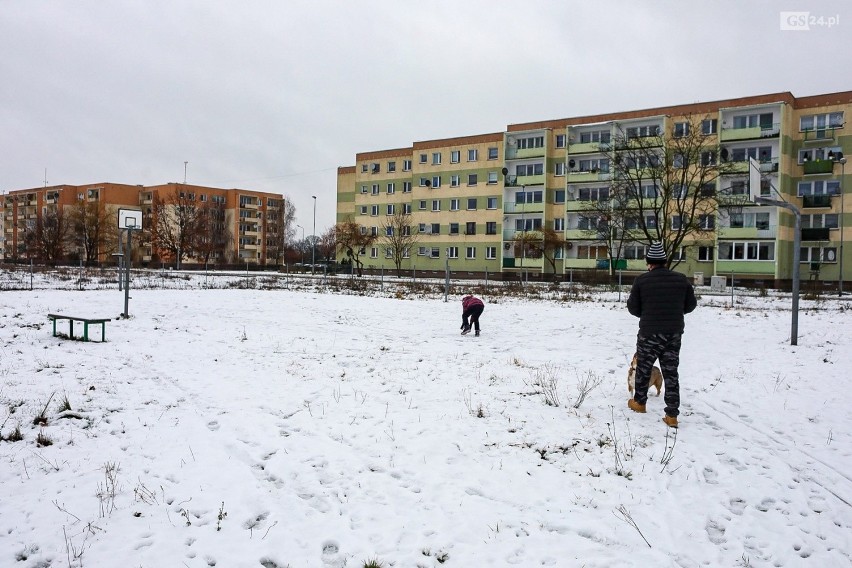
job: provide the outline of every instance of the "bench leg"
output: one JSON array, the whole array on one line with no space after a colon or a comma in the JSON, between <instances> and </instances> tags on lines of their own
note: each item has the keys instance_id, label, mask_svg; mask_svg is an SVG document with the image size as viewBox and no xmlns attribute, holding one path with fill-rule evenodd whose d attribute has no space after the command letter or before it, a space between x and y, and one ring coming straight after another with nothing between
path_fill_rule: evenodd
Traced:
<instances>
[{"instance_id":1,"label":"bench leg","mask_svg":"<svg viewBox=\"0 0 852 568\"><path fill-rule=\"evenodd\" d=\"M84 329L84 333L83 338L85 342L89 342L88 333L88 325L89 325L87 321L83 322Z\"/></svg>"},{"instance_id":2,"label":"bench leg","mask_svg":"<svg viewBox=\"0 0 852 568\"><path fill-rule=\"evenodd\" d=\"M74 338L73 331L73 320L71 319L69 319L69 338L72 339Z\"/></svg>"},{"instance_id":3,"label":"bench leg","mask_svg":"<svg viewBox=\"0 0 852 568\"><path fill-rule=\"evenodd\" d=\"M102 337L101 342L105 342L105 322L103 322L101 323L102 327Z\"/></svg>"},{"instance_id":4,"label":"bench leg","mask_svg":"<svg viewBox=\"0 0 852 568\"><path fill-rule=\"evenodd\" d=\"M53 336L55 337L57 336L56 327L56 319L54 319L52 320L53 326Z\"/></svg>"}]
</instances>

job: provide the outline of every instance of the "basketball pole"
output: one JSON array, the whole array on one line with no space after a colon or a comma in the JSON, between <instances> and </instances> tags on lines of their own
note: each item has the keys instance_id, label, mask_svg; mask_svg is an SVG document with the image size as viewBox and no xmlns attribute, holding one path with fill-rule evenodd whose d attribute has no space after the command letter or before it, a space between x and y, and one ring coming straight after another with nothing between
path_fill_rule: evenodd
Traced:
<instances>
[{"instance_id":1,"label":"basketball pole","mask_svg":"<svg viewBox=\"0 0 852 568\"><path fill-rule=\"evenodd\" d=\"M129 307L128 309L129 301L130 277L130 267L131 261L130 257L131 251L131 242L132 228L128 227L126 230L127 234L126 243L126 252L124 260L125 276L125 283L124 290L125 294L124 305L124 310L123 317L128 319L129 315Z\"/></svg>"}]
</instances>

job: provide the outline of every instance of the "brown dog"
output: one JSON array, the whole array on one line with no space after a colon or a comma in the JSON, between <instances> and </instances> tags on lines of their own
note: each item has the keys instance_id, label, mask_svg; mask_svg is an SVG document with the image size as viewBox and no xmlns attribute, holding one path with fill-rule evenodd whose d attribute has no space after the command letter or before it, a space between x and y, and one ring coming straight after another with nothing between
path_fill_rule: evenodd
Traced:
<instances>
[{"instance_id":1,"label":"brown dog","mask_svg":"<svg viewBox=\"0 0 852 568\"><path fill-rule=\"evenodd\" d=\"M651 385L655 387L657 391L656 396L659 396L663 385L663 377L660 369L656 365L652 369L649 385L649 390ZM634 353L630 366L628 374L628 389L630 393L633 393L635 386L635 376L637 361L637 355Z\"/></svg>"}]
</instances>

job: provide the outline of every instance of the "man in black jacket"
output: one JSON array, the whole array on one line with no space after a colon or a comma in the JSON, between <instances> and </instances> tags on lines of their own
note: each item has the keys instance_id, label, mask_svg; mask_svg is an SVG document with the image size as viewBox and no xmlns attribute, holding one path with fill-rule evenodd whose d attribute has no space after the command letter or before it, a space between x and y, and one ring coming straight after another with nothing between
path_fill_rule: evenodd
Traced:
<instances>
[{"instance_id":1,"label":"man in black jacket","mask_svg":"<svg viewBox=\"0 0 852 568\"><path fill-rule=\"evenodd\" d=\"M645 413L650 376L654 363L658 358L665 385L665 414L663 421L670 427L677 428L680 401L678 376L679 354L684 326L684 314L692 312L697 304L692 285L684 275L665 268L667 256L662 243L656 242L649 247L646 256L648 271L635 280L627 302L628 312L640 318L636 349L637 355L634 397L628 400L628 407L636 412Z\"/></svg>"}]
</instances>

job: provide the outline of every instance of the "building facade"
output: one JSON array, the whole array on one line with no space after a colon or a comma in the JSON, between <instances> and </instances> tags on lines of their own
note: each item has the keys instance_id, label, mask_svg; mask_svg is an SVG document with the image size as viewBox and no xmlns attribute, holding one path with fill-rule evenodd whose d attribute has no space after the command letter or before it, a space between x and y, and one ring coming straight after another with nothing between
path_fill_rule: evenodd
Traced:
<instances>
[{"instance_id":1,"label":"building facade","mask_svg":"<svg viewBox=\"0 0 852 568\"><path fill-rule=\"evenodd\" d=\"M509 125L504 132L414 143L411 147L356 154L356 165L337 169L337 221L353 220L378 238L362 257L367 267L392 269L391 255L383 241L388 216L399 208L409 211L418 242L406 257L405 269L442 271L448 261L454 272L566 277L574 271L608 268L613 261L610 245L590 228L590 203L607 200L615 182L611 146L618 138L623 145L658 135L664 146L673 145L688 127L697 128L716 149L701 160L720 167L711 187L693 188L721 196L717 208L701 216L702 232L683 241L676 269L690 275L723 275L777 285L792 280L795 215L786 208L756 203L750 187L750 163L760 169L760 195L792 203L801 213L800 276L839 283L842 264L852 271L852 247L842 247L852 234L844 193L850 191L845 179L845 157L852 149L852 137L844 122L852 107L852 91L797 98L788 92L711 102ZM530 253L521 236L552 229L565 242L550 254ZM619 250L617 267L630 271L643 271L646 242L636 241ZM639 222L680 223L680 218L638 220ZM654 187L641 189L653 195Z\"/></svg>"},{"instance_id":2,"label":"building facade","mask_svg":"<svg viewBox=\"0 0 852 568\"><path fill-rule=\"evenodd\" d=\"M8 191L3 197L3 259L8 262L33 259L38 263L41 247L32 246L32 236L58 215L68 224L74 213L87 206L98 213L95 221L104 224L102 230L113 235L102 240L95 255L97 263L115 262L111 255L117 252L118 209L141 210L143 217L143 230L134 236L133 261L145 263L173 263L174 259L164 247L158 245L154 233L158 212L186 207L211 212L211 224L220 230L222 246L210 254L207 261L213 264L228 264L281 265L284 241L283 222L286 204L283 195L240 189L224 189L177 183L149 186L106 183L79 185L61 185ZM53 260L60 263L82 259L81 242L84 238L69 227L64 239L62 256ZM183 259L184 264L204 263L196 251Z\"/></svg>"}]
</instances>

